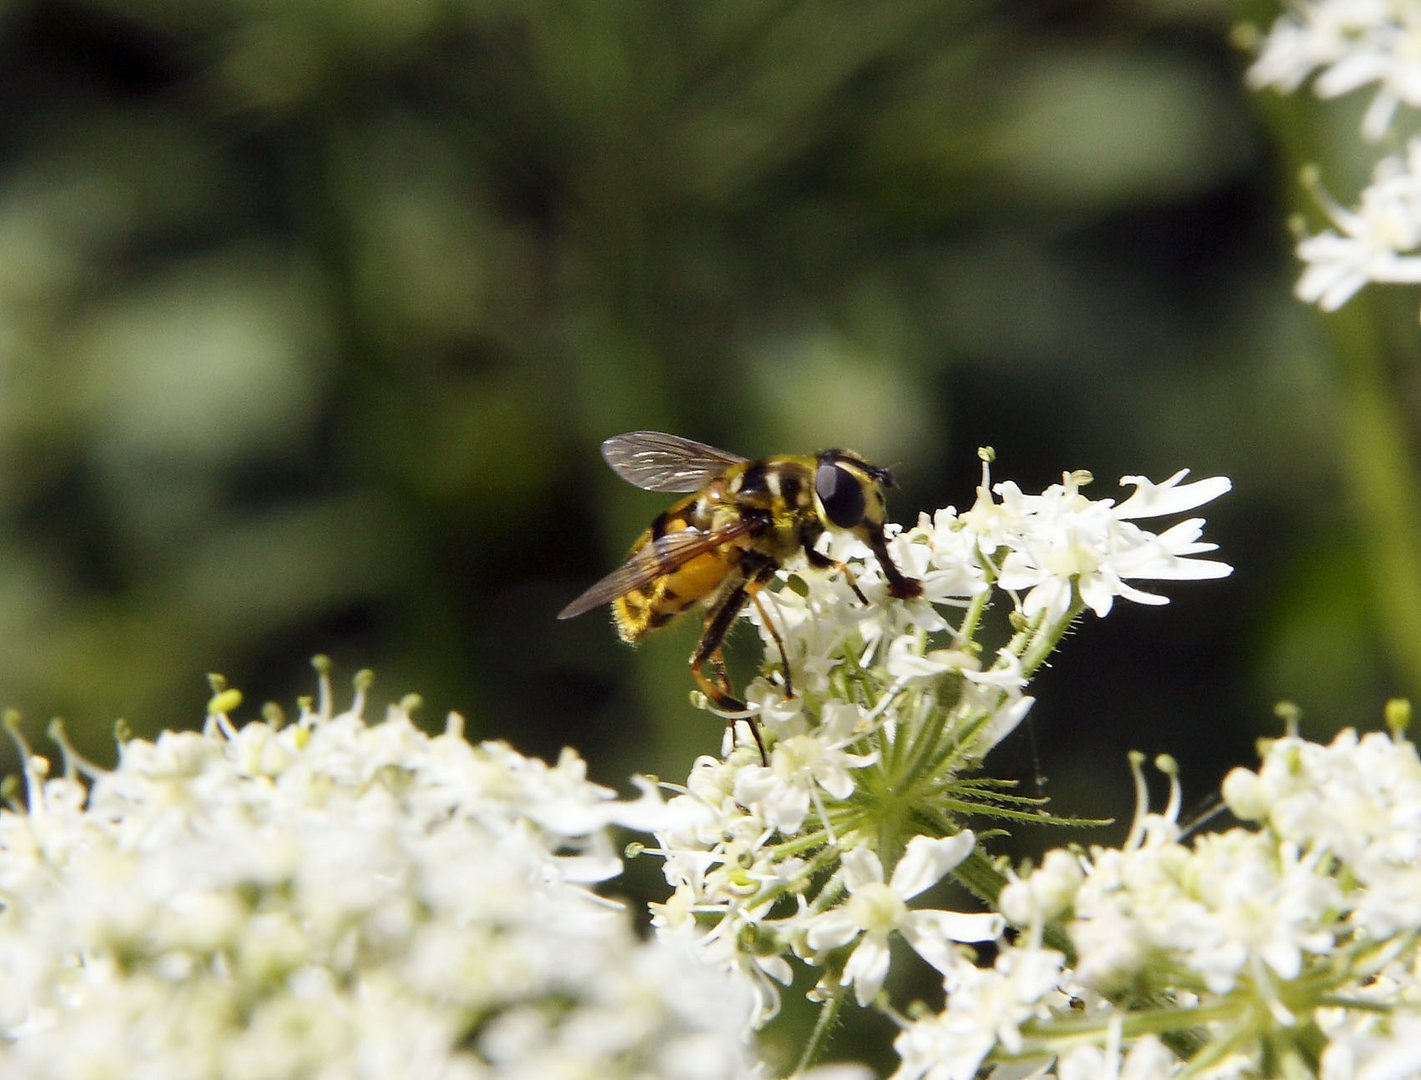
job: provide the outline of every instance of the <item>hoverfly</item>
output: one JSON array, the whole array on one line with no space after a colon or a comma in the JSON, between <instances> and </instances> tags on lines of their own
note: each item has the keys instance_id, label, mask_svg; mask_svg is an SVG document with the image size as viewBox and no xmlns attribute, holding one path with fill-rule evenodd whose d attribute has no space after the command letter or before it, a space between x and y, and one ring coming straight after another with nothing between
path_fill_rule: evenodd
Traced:
<instances>
[{"instance_id":1,"label":"hoverfly","mask_svg":"<svg viewBox=\"0 0 1421 1080\"><path fill-rule=\"evenodd\" d=\"M624 563L567 605L557 616L564 620L610 602L620 638L632 644L695 605L706 608L701 638L689 661L692 675L712 703L726 714L745 713L748 707L732 690L720 648L733 622L747 602L754 603L781 655L786 696L793 696L790 668L783 641L757 595L786 561L801 552L815 568L847 568L816 550L815 544L827 530L847 531L866 543L875 554L893 596L906 599L922 594L921 581L904 576L888 554L884 534L884 489L893 485L891 473L842 448L807 456L782 455L753 460L682 437L653 431L635 431L606 439L601 454L620 477L647 491L692 492L662 513L634 543ZM714 682L701 669L709 662L715 667ZM850 578L856 596L867 602Z\"/></svg>"}]
</instances>

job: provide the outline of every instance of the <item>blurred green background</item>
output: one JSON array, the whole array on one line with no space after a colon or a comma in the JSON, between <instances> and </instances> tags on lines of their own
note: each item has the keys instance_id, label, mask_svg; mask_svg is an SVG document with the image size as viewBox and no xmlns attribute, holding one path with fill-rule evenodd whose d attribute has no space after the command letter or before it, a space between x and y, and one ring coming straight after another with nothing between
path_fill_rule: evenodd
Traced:
<instances>
[{"instance_id":1,"label":"blurred green background","mask_svg":"<svg viewBox=\"0 0 1421 1080\"><path fill-rule=\"evenodd\" d=\"M310 654L330 652L341 675L376 668L378 701L419 690L431 725L456 708L475 737L503 737L545 756L572 742L611 785L635 769L673 776L720 743L720 725L688 705L691 625L627 650L598 614L559 624L555 612L615 562L664 501L619 482L600 462L600 439L634 427L667 429L751 455L848 445L897 471L894 516L971 501L980 444L998 449L997 475L1039 490L1067 469L1090 468L1103 498L1123 473L1231 475L1236 491L1206 512L1233 579L1167 586L1172 605L1085 619L1038 682L1034 724L1001 749L998 769L1042 780L1062 813L1128 813L1126 748L1176 753L1191 797L1202 797L1274 722L1274 701L1296 699L1317 731L1376 722L1385 696L1415 689L1393 645L1354 475L1335 332L1291 297L1296 155L1325 131L1355 132L1349 105L1290 109L1243 87L1233 4L902 0L7 0L0 16L0 698L38 726L62 713L82 749L107 762L116 717L143 733L201 722L208 670L224 672L257 705L311 691ZM1415 297L1377 300L1367 324L1392 326L1385 395L1403 417L1414 409Z\"/></svg>"}]
</instances>

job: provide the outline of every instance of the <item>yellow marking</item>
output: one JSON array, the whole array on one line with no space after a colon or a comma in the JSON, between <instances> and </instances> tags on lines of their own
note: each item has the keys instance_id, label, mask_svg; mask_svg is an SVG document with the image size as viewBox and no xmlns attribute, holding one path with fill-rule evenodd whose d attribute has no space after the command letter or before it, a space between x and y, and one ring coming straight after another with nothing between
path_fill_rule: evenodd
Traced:
<instances>
[{"instance_id":1,"label":"yellow marking","mask_svg":"<svg viewBox=\"0 0 1421 1080\"><path fill-rule=\"evenodd\" d=\"M635 643L649 631L663 625L673 617L710 594L723 582L734 565L728 555L735 549L728 545L726 549L708 552L697 556L674 571L659 578L646 588L634 590L613 601L612 607L619 636L626 642Z\"/></svg>"}]
</instances>

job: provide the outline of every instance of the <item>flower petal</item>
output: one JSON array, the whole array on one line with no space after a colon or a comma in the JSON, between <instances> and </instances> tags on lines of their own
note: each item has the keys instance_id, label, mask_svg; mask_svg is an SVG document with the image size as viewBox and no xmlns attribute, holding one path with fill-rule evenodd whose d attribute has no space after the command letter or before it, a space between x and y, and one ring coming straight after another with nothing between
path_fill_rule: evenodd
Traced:
<instances>
[{"instance_id":1,"label":"flower petal","mask_svg":"<svg viewBox=\"0 0 1421 1080\"><path fill-rule=\"evenodd\" d=\"M890 954L885 940L875 935L866 936L854 950L844 969L844 981L854 984L856 1001L862 1006L868 1005L881 989L889 970Z\"/></svg>"},{"instance_id":2,"label":"flower petal","mask_svg":"<svg viewBox=\"0 0 1421 1080\"><path fill-rule=\"evenodd\" d=\"M968 829L952 836L938 839L919 835L910 841L894 872L890 885L894 892L906 900L935 884L969 855L975 844L975 835Z\"/></svg>"},{"instance_id":3,"label":"flower petal","mask_svg":"<svg viewBox=\"0 0 1421 1080\"><path fill-rule=\"evenodd\" d=\"M843 871L843 879L850 891L868 884L882 883L884 879L882 864L877 854L869 848L861 846L853 849L846 853L841 860Z\"/></svg>"},{"instance_id":4,"label":"flower petal","mask_svg":"<svg viewBox=\"0 0 1421 1080\"><path fill-rule=\"evenodd\" d=\"M858 935L862 929L854 919L849 916L844 908L836 908L813 918L806 932L805 942L811 950L818 952L846 945Z\"/></svg>"}]
</instances>

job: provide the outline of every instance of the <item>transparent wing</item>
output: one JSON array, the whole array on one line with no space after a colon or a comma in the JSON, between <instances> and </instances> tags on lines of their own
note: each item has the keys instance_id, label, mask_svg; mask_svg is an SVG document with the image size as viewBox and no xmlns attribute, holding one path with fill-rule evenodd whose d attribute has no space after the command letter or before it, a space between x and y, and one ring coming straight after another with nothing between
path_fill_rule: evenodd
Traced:
<instances>
[{"instance_id":1,"label":"transparent wing","mask_svg":"<svg viewBox=\"0 0 1421 1080\"><path fill-rule=\"evenodd\" d=\"M749 528L747 523L741 521L710 532L705 532L691 528L667 534L636 550L621 566L593 585L564 608L558 615L558 619L568 619L650 584L658 578L672 573L693 559L747 533Z\"/></svg>"},{"instance_id":2,"label":"transparent wing","mask_svg":"<svg viewBox=\"0 0 1421 1080\"><path fill-rule=\"evenodd\" d=\"M686 492L698 490L731 467L746 462L746 458L688 439L666 433L650 431L635 431L611 437L602 443L602 453L610 467L622 478L643 489L662 492Z\"/></svg>"}]
</instances>

